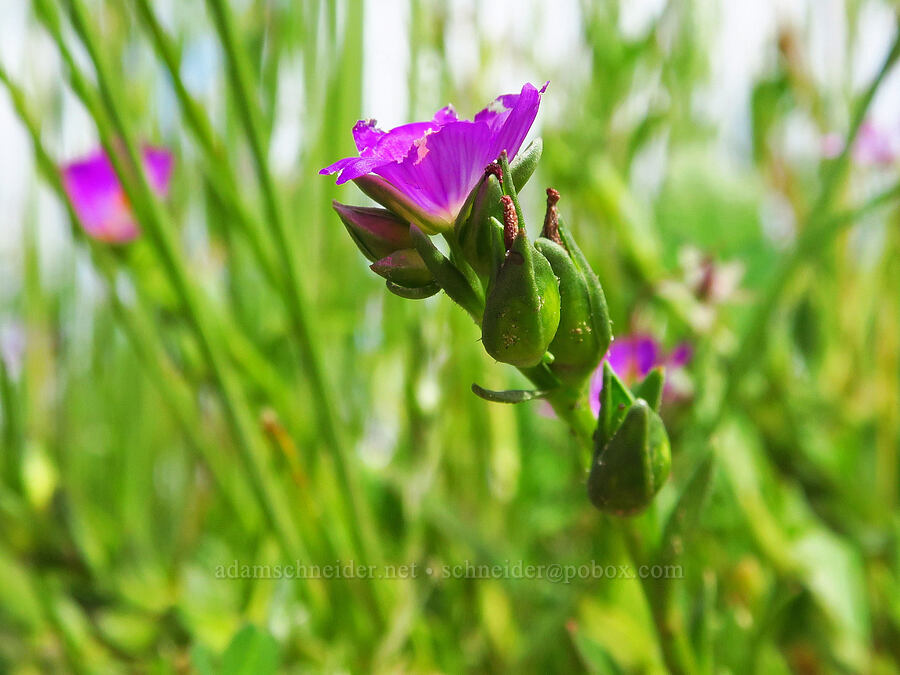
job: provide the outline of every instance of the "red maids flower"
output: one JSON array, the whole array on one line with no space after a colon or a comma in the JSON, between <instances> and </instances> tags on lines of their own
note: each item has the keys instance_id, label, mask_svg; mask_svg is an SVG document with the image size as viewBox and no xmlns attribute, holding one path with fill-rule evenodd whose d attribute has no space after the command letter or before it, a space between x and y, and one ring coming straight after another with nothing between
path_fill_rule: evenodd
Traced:
<instances>
[{"instance_id":1,"label":"red maids flower","mask_svg":"<svg viewBox=\"0 0 900 675\"><path fill-rule=\"evenodd\" d=\"M665 354L657 341L648 335L634 335L620 338L613 341L606 355L592 377L590 384L590 405L595 416L599 415L600 395L603 385L603 363L607 361L612 369L626 385L630 387L640 381L655 367L664 366L667 370L667 376L663 394L665 398L677 398L677 391L672 390L670 382L673 376L690 361L692 353L691 347L686 343L681 343L670 354Z\"/></svg>"},{"instance_id":2,"label":"red maids flower","mask_svg":"<svg viewBox=\"0 0 900 675\"><path fill-rule=\"evenodd\" d=\"M431 121L411 123L386 131L377 128L375 120L359 121L352 130L359 156L342 159L321 170L320 174L340 173L337 184L353 180L370 196L432 234L450 229L466 198L482 176L486 166L495 160L505 148L511 161L519 150L536 117L546 84L539 90L530 84L525 84L519 94L502 95L471 120L460 120L451 106L440 109Z\"/></svg>"},{"instance_id":3,"label":"red maids flower","mask_svg":"<svg viewBox=\"0 0 900 675\"><path fill-rule=\"evenodd\" d=\"M93 238L107 242L124 243L133 240L140 233L131 208L109 159L103 150L98 150L87 157L68 164L62 168L63 185L77 215L86 232ZM165 149L146 147L143 151L144 167L152 189L157 195L165 197L168 192L173 165L173 155Z\"/></svg>"}]
</instances>

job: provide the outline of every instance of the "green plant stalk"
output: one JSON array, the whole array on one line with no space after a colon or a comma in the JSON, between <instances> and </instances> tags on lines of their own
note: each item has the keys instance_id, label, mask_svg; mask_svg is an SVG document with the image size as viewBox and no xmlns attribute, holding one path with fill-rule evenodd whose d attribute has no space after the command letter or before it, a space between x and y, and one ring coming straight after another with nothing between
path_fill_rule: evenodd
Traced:
<instances>
[{"instance_id":1,"label":"green plant stalk","mask_svg":"<svg viewBox=\"0 0 900 675\"><path fill-rule=\"evenodd\" d=\"M556 414L569 428L581 446L584 465L589 466L593 458L593 437L597 422L590 408L587 392L587 383L575 388L561 384L546 365L542 364L531 368L519 369L521 373L540 389L553 391L546 399ZM651 612L660 650L670 671L679 674L689 674L695 672L694 666L695 660L684 631L680 629L680 617L670 611L666 603L668 596L651 580L641 580L642 589ZM638 550L633 544L635 540L634 522L627 518L616 518L616 522L627 545L626 549L632 569L636 569L643 562Z\"/></svg>"},{"instance_id":2,"label":"green plant stalk","mask_svg":"<svg viewBox=\"0 0 900 675\"><path fill-rule=\"evenodd\" d=\"M160 24L147 0L134 0L139 16L149 31L154 49L164 63L181 109L206 158L207 173L210 177L210 185L219 199L231 209L250 245L251 251L262 268L267 279L280 293L285 294L284 281L275 264L271 243L263 237L264 226L239 197L240 191L235 183L231 162L203 109L187 90L180 76L180 63L175 46Z\"/></svg>"},{"instance_id":3,"label":"green plant stalk","mask_svg":"<svg viewBox=\"0 0 900 675\"><path fill-rule=\"evenodd\" d=\"M250 496L243 488L244 483L236 483L228 478L220 450L197 432L198 414L187 384L181 382L165 351L149 338L151 320L140 304L130 308L122 303L115 291L115 261L105 245L99 245L89 238L77 224L78 218L72 203L63 187L58 170L42 143L37 122L27 107L21 89L9 79L6 73L0 65L0 78L9 92L17 113L30 135L38 167L47 182L66 207L75 238L88 247L95 266L105 279L115 314L151 380L181 427L189 444L208 467L214 479L247 531L251 531L252 515L249 505Z\"/></svg>"},{"instance_id":4,"label":"green plant stalk","mask_svg":"<svg viewBox=\"0 0 900 675\"><path fill-rule=\"evenodd\" d=\"M669 601L671 581L661 581L648 578L641 578L640 583L644 597L652 616L661 652L666 666L670 672L676 675L689 675L698 672L696 662L691 645L687 637L688 631L680 614L674 611ZM634 519L618 518L616 522L626 546L632 569L637 569L646 563L646 559L641 550L640 537Z\"/></svg>"},{"instance_id":5,"label":"green plant stalk","mask_svg":"<svg viewBox=\"0 0 900 675\"><path fill-rule=\"evenodd\" d=\"M840 156L827 168L819 196L805 221L798 242L789 256L782 260L739 343L739 348L729 367L725 369L726 379L716 412L703 427L703 435L711 435L725 417L728 403L736 391L740 379L763 348L766 335L765 329L783 291L793 275L807 258L813 256L830 243L837 234L863 214L900 196L900 184L877 195L859 207L829 218L823 217L831 202L835 188L849 166L850 153L872 100L884 79L900 56L900 34L899 32L879 71L855 107L848 138ZM667 622L675 610L669 604L669 596L651 588L648 597L656 615ZM713 473L708 472L707 481Z\"/></svg>"},{"instance_id":6,"label":"green plant stalk","mask_svg":"<svg viewBox=\"0 0 900 675\"><path fill-rule=\"evenodd\" d=\"M292 314L292 321L312 390L312 397L326 442L332 452L335 469L350 510L349 526L355 547L365 561L376 562L381 559L373 521L362 499L362 490L355 472L351 469L345 448L338 434L333 399L325 378L317 343L308 317L307 306L290 236L288 232L274 182L268 168L267 157L248 65L244 53L237 43L233 20L230 10L223 0L207 0L229 65L228 72L236 104L250 144L267 211L268 218L284 270Z\"/></svg>"},{"instance_id":7,"label":"green plant stalk","mask_svg":"<svg viewBox=\"0 0 900 675\"><path fill-rule=\"evenodd\" d=\"M56 26L48 25L68 67L70 80L76 92L83 100L97 123L102 142L130 203L143 215L141 222L156 247L197 336L204 356L220 388L221 397L252 487L285 553L292 557L299 556L301 549L284 497L277 489L269 489L278 483L270 479L263 459L267 454L250 416L239 385L228 366L198 292L190 280L185 266L178 253L170 222L151 192L140 155L127 128L118 101L123 99L114 90L106 65L98 50L99 41L92 33L79 0L67 0L73 25L83 42L95 67L101 97L111 119L111 123L102 111L72 59ZM116 140L120 142L129 164L125 166ZM110 125L118 132L113 135Z\"/></svg>"},{"instance_id":8,"label":"green plant stalk","mask_svg":"<svg viewBox=\"0 0 900 675\"><path fill-rule=\"evenodd\" d=\"M211 178L209 185L223 204L230 208L250 245L250 249L269 282L282 296L288 304L284 279L274 264L271 243L262 237L263 225L239 197L240 191L235 183L233 168L220 140L216 135L207 115L186 89L180 75L180 63L175 46L160 24L147 0L134 0L138 14L149 31L156 52L165 65L184 115L206 158L207 175ZM243 373L253 379L289 420L293 418L293 403L281 377L272 368L251 342L239 331L234 331L226 344L235 362L239 364Z\"/></svg>"},{"instance_id":9,"label":"green plant stalk","mask_svg":"<svg viewBox=\"0 0 900 675\"><path fill-rule=\"evenodd\" d=\"M780 263L746 330L741 338L737 352L726 372L726 382L717 412L706 426L711 433L724 416L726 404L734 393L738 383L749 366L762 350L766 335L766 327L782 293L792 276L806 259L813 256L831 242L836 234L855 218L893 198L896 187L877 196L866 204L837 218L825 217L839 179L847 172L851 151L869 107L879 87L900 56L900 32L899 32L881 68L855 107L852 122L846 143L841 153L827 169L819 196L805 221L798 241L792 252Z\"/></svg>"},{"instance_id":10,"label":"green plant stalk","mask_svg":"<svg viewBox=\"0 0 900 675\"><path fill-rule=\"evenodd\" d=\"M0 449L2 453L2 466L0 466L0 478L16 493L21 493L21 461L24 443L19 406L15 385L2 354L0 354L0 422L2 422L2 445Z\"/></svg>"}]
</instances>

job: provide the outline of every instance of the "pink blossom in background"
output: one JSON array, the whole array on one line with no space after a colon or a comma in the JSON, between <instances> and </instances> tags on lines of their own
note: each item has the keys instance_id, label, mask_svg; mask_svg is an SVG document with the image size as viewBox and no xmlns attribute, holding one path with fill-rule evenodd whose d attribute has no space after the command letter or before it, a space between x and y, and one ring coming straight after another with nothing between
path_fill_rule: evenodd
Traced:
<instances>
[{"instance_id":1,"label":"pink blossom in background","mask_svg":"<svg viewBox=\"0 0 900 675\"><path fill-rule=\"evenodd\" d=\"M517 154L535 119L547 84L539 90L531 84L525 84L519 93L500 96L492 104L475 115L474 120L460 120L451 105L440 109L430 121L411 123L386 131L377 128L375 120L359 120L352 130L359 155L342 159L321 170L320 174L339 174L337 185L373 173L386 180L442 227L451 227L462 205L483 174L486 166L497 159L502 150L506 150L510 161Z\"/></svg>"},{"instance_id":2,"label":"pink blossom in background","mask_svg":"<svg viewBox=\"0 0 900 675\"><path fill-rule=\"evenodd\" d=\"M17 380L21 372L25 355L26 341L26 332L24 324L17 319L0 323L0 359L3 359L5 367L11 379Z\"/></svg>"},{"instance_id":3,"label":"pink blossom in background","mask_svg":"<svg viewBox=\"0 0 900 675\"><path fill-rule=\"evenodd\" d=\"M659 343L649 335L638 334L615 339L603 360L591 378L589 392L591 409L595 416L599 415L600 405L600 395L603 385L603 364L608 362L611 368L628 387L642 380L654 367L661 366L667 368L667 379L664 390L664 397L670 397L673 392L670 386L669 379L674 372L684 367L691 360L692 350L688 343L682 343L669 353L665 353Z\"/></svg>"},{"instance_id":4,"label":"pink blossom in background","mask_svg":"<svg viewBox=\"0 0 900 675\"><path fill-rule=\"evenodd\" d=\"M852 160L859 166L886 166L894 163L900 155L900 127L893 133L868 118L861 125L852 152ZM842 135L835 133L831 133L822 138L822 152L825 157L831 159L840 155L844 148L845 141Z\"/></svg>"},{"instance_id":5,"label":"pink blossom in background","mask_svg":"<svg viewBox=\"0 0 900 675\"><path fill-rule=\"evenodd\" d=\"M140 232L127 199L106 153L101 149L82 159L69 163L61 168L64 188L83 227L91 237L105 242L123 243L133 240ZM152 188L157 195L164 197L168 194L174 159L167 149L146 147L143 151L144 167Z\"/></svg>"}]
</instances>

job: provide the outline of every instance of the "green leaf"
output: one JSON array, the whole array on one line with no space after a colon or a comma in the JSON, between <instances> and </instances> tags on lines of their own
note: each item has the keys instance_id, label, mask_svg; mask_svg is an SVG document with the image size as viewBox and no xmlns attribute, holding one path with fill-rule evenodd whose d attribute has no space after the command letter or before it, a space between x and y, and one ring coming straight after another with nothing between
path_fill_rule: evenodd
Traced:
<instances>
[{"instance_id":1,"label":"green leaf","mask_svg":"<svg viewBox=\"0 0 900 675\"><path fill-rule=\"evenodd\" d=\"M627 412L628 407L633 403L634 397L608 364L604 361L603 368L603 387L601 393L601 408L598 423L596 443L597 452L601 450L607 444L621 424Z\"/></svg>"},{"instance_id":2,"label":"green leaf","mask_svg":"<svg viewBox=\"0 0 900 675\"><path fill-rule=\"evenodd\" d=\"M700 462L679 496L675 506L668 519L664 528L659 559L661 564L666 564L676 557L676 552L683 549L682 538L692 531L697 521L710 489L712 472L714 467L713 453L708 453L706 457Z\"/></svg>"},{"instance_id":3,"label":"green leaf","mask_svg":"<svg viewBox=\"0 0 900 675\"><path fill-rule=\"evenodd\" d=\"M518 153L509 168L510 174L517 190L521 190L533 174L542 155L543 144L541 138L535 138L528 146L525 150Z\"/></svg>"},{"instance_id":4,"label":"green leaf","mask_svg":"<svg viewBox=\"0 0 900 675\"><path fill-rule=\"evenodd\" d=\"M386 287L393 294L403 298L415 300L428 298L438 293L441 289L436 283L432 283L425 286L414 288L403 286L393 282L390 280L386 280Z\"/></svg>"},{"instance_id":5,"label":"green leaf","mask_svg":"<svg viewBox=\"0 0 900 675\"><path fill-rule=\"evenodd\" d=\"M547 390L514 390L496 391L485 389L474 383L471 386L473 393L487 401L511 404L515 404L538 399L546 398L551 392Z\"/></svg>"},{"instance_id":6,"label":"green leaf","mask_svg":"<svg viewBox=\"0 0 900 675\"><path fill-rule=\"evenodd\" d=\"M238 631L223 654L220 675L265 675L277 673L280 661L278 645L275 639L267 632L249 623Z\"/></svg>"},{"instance_id":7,"label":"green leaf","mask_svg":"<svg viewBox=\"0 0 900 675\"><path fill-rule=\"evenodd\" d=\"M632 387L632 393L637 398L642 398L648 402L651 407L655 412L659 412L661 402L665 376L664 368L660 366L653 368L641 382Z\"/></svg>"},{"instance_id":8,"label":"green leaf","mask_svg":"<svg viewBox=\"0 0 900 675\"><path fill-rule=\"evenodd\" d=\"M619 675L624 672L604 646L588 636L582 631L577 628L569 631L578 655L588 672L600 675Z\"/></svg>"}]
</instances>

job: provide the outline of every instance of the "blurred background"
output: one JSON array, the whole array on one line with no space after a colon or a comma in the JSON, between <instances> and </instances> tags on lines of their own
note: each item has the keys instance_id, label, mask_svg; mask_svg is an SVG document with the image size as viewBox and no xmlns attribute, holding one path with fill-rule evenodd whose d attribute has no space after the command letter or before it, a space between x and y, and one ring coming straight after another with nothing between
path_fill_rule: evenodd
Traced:
<instances>
[{"instance_id":1,"label":"blurred background","mask_svg":"<svg viewBox=\"0 0 900 675\"><path fill-rule=\"evenodd\" d=\"M0 407L0 671L5 672L749 672L900 672L900 174L900 73L896 8L882 0L558 0L554 3L458 0L6 0L0 6ZM426 118L448 102L469 118L498 95L550 80L532 135L544 138L543 159L521 198L532 225L542 219L544 187L559 188L561 209L604 285L617 337L651 335L665 352L687 344L691 362L675 371L663 410L673 445L673 476L652 507L626 530L585 499L585 460L566 428L536 403L508 407L472 395L472 382L496 389L525 387L524 379L484 355L478 327L447 299L404 300L387 293L331 210L331 199L365 205L362 194L316 171L354 151L350 129L359 118L376 118L382 128ZM125 247L91 241L72 218L60 189L58 167L93 152L105 137L170 148L176 160L169 197L133 204L144 235ZM419 567L414 578L288 580L240 566L350 563ZM513 565L635 565L641 561L677 568L676 577L651 581L592 573L563 581L520 577ZM485 578L435 571L466 564L507 566Z\"/></svg>"}]
</instances>

